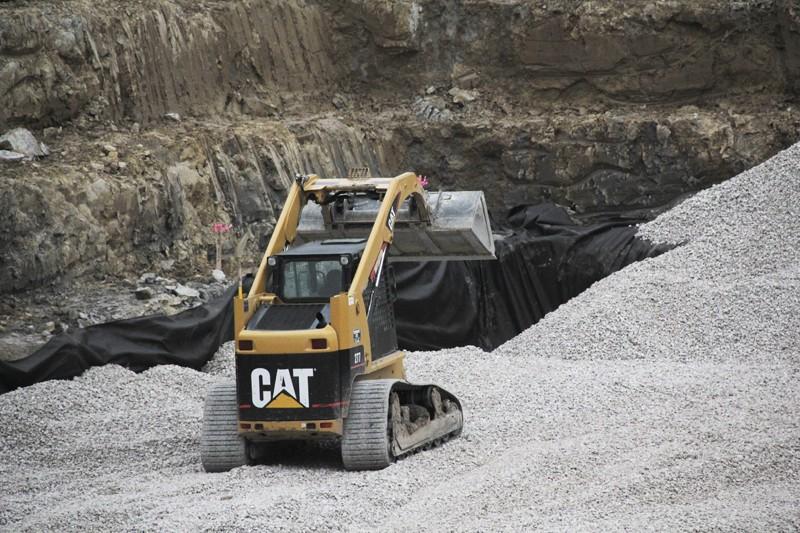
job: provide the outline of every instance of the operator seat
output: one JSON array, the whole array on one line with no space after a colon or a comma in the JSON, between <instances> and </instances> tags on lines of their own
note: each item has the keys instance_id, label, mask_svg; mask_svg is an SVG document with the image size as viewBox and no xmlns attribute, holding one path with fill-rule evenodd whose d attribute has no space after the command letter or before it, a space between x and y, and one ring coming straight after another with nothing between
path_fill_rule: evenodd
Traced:
<instances>
[{"instance_id":1,"label":"operator seat","mask_svg":"<svg viewBox=\"0 0 800 533\"><path fill-rule=\"evenodd\" d=\"M331 270L326 275L325 283L322 290L322 294L327 297L332 296L340 291L341 279L342 274L341 271Z\"/></svg>"}]
</instances>

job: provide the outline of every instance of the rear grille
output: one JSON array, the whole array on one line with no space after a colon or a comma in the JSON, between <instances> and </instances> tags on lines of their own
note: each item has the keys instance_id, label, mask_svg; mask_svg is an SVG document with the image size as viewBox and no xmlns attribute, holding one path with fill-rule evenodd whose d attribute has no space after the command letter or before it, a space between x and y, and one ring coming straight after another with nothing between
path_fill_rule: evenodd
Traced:
<instances>
[{"instance_id":1,"label":"rear grille","mask_svg":"<svg viewBox=\"0 0 800 533\"><path fill-rule=\"evenodd\" d=\"M299 330L312 329L316 328L318 323L317 314L321 312L325 304L283 304L274 306L264 306L258 310L250 321L247 326L247 330Z\"/></svg>"}]
</instances>

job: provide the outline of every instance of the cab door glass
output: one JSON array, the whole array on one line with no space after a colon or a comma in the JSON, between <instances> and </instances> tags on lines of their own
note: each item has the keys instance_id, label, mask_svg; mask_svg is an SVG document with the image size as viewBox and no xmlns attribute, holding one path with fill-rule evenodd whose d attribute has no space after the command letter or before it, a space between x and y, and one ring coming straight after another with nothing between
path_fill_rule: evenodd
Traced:
<instances>
[{"instance_id":1,"label":"cab door glass","mask_svg":"<svg viewBox=\"0 0 800 533\"><path fill-rule=\"evenodd\" d=\"M342 267L337 259L335 260L289 260L284 262L283 269L282 298L286 300L325 300L342 291L343 278L342 273Z\"/></svg>"},{"instance_id":2,"label":"cab door glass","mask_svg":"<svg viewBox=\"0 0 800 533\"><path fill-rule=\"evenodd\" d=\"M305 298L312 291L311 282L311 278L309 274L310 266L308 262L302 261L290 261L285 263L283 275L283 297L287 299Z\"/></svg>"}]
</instances>

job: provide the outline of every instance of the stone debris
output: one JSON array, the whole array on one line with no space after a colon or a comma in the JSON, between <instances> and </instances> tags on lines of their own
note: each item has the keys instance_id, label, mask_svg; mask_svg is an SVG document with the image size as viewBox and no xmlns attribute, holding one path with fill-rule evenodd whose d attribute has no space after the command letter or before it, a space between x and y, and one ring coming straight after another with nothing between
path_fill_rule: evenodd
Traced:
<instances>
[{"instance_id":1,"label":"stone debris","mask_svg":"<svg viewBox=\"0 0 800 533\"><path fill-rule=\"evenodd\" d=\"M200 294L198 290L179 284L173 287L168 287L169 291L178 296L189 298L199 298Z\"/></svg>"},{"instance_id":2,"label":"stone debris","mask_svg":"<svg viewBox=\"0 0 800 533\"><path fill-rule=\"evenodd\" d=\"M137 300L148 300L153 298L154 294L153 288L145 287L140 287L135 290L134 294Z\"/></svg>"},{"instance_id":3,"label":"stone debris","mask_svg":"<svg viewBox=\"0 0 800 533\"><path fill-rule=\"evenodd\" d=\"M205 387L218 380L234 379L233 346L226 343L201 372L173 366L158 367L139 374L114 365L93 368L73 381L45 382L0 396L0 469L4 486L0 523L12 530L194 530L379 531L680 530L790 530L796 528L800 473L800 379L796 368L800 344L800 144L764 164L698 194L640 229L642 235L658 242L683 243L675 250L628 267L599 282L490 354L471 347L408 355L406 372L413 382L439 384L461 398L467 418L462 436L437 449L414 455L378 472L344 472L335 447L276 446L263 464L212 475L201 473L199 435Z\"/></svg>"},{"instance_id":4,"label":"stone debris","mask_svg":"<svg viewBox=\"0 0 800 533\"><path fill-rule=\"evenodd\" d=\"M249 96L247 97L243 97L240 102L241 103L242 111L248 114L259 117L271 117L277 115L280 111L279 107L272 102L267 98Z\"/></svg>"},{"instance_id":5,"label":"stone debris","mask_svg":"<svg viewBox=\"0 0 800 533\"><path fill-rule=\"evenodd\" d=\"M27 158L32 159L36 157L44 157L50 154L48 147L44 143L37 141L33 134L28 130L24 128L15 128L0 136L0 149L21 154Z\"/></svg>"},{"instance_id":6,"label":"stone debris","mask_svg":"<svg viewBox=\"0 0 800 533\"><path fill-rule=\"evenodd\" d=\"M26 158L25 154L13 151L5 150L0 149L0 160L14 162L25 160Z\"/></svg>"},{"instance_id":7,"label":"stone debris","mask_svg":"<svg viewBox=\"0 0 800 533\"><path fill-rule=\"evenodd\" d=\"M220 283L225 281L226 280L226 276L224 272L220 270L216 269L212 271L212 276L213 280Z\"/></svg>"},{"instance_id":8,"label":"stone debris","mask_svg":"<svg viewBox=\"0 0 800 533\"><path fill-rule=\"evenodd\" d=\"M447 92L452 98L452 103L463 105L474 101L478 98L479 94L477 91L465 90L454 87Z\"/></svg>"},{"instance_id":9,"label":"stone debris","mask_svg":"<svg viewBox=\"0 0 800 533\"><path fill-rule=\"evenodd\" d=\"M332 104L336 109L340 110L346 108L348 105L347 99L341 94L336 93L332 99Z\"/></svg>"},{"instance_id":10,"label":"stone debris","mask_svg":"<svg viewBox=\"0 0 800 533\"><path fill-rule=\"evenodd\" d=\"M480 78L477 72L473 69L461 63L455 63L451 71L451 79L454 86L463 89L474 89L480 83Z\"/></svg>"},{"instance_id":11,"label":"stone debris","mask_svg":"<svg viewBox=\"0 0 800 533\"><path fill-rule=\"evenodd\" d=\"M139 278L138 282L141 284L151 284L157 281L158 277L155 273L151 272L147 272L142 274Z\"/></svg>"},{"instance_id":12,"label":"stone debris","mask_svg":"<svg viewBox=\"0 0 800 533\"><path fill-rule=\"evenodd\" d=\"M165 119L167 119L174 122L181 122L181 115L175 112L170 112L163 115Z\"/></svg>"},{"instance_id":13,"label":"stone debris","mask_svg":"<svg viewBox=\"0 0 800 533\"><path fill-rule=\"evenodd\" d=\"M196 278L182 282L188 296L180 296L172 293L167 287L177 287L177 281L146 272L137 280L112 280L96 283L74 283L67 287L48 287L19 294L6 294L0 301L0 320L5 331L0 332L0 360L15 360L33 353L52 334L116 320L155 314L175 314L220 296L227 287L225 283ZM39 317L45 317L50 324L45 324Z\"/></svg>"},{"instance_id":14,"label":"stone debris","mask_svg":"<svg viewBox=\"0 0 800 533\"><path fill-rule=\"evenodd\" d=\"M428 97L417 98L411 106L416 116L421 119L434 122L451 120L452 114L447 108L444 98L437 96L426 96Z\"/></svg>"},{"instance_id":15,"label":"stone debris","mask_svg":"<svg viewBox=\"0 0 800 533\"><path fill-rule=\"evenodd\" d=\"M61 134L64 129L60 126L58 127L48 127L43 129L43 137L47 139L51 139Z\"/></svg>"}]
</instances>

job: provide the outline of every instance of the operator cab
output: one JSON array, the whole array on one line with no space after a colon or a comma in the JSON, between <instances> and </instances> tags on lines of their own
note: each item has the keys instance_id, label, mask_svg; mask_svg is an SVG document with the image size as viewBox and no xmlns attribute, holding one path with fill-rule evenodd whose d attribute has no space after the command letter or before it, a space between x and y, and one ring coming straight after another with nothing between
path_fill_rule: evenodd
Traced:
<instances>
[{"instance_id":1,"label":"operator cab","mask_svg":"<svg viewBox=\"0 0 800 533\"><path fill-rule=\"evenodd\" d=\"M327 302L334 295L347 291L366 245L366 239L332 239L305 243L270 257L268 263L272 271L271 290L284 303L298 303Z\"/></svg>"},{"instance_id":2,"label":"operator cab","mask_svg":"<svg viewBox=\"0 0 800 533\"><path fill-rule=\"evenodd\" d=\"M330 298L348 290L366 245L366 239L332 239L305 243L268 257L269 275L267 281L267 291L276 294L278 301L271 305L261 305L247 323L246 329L268 331L306 330L324 328L330 321Z\"/></svg>"}]
</instances>

